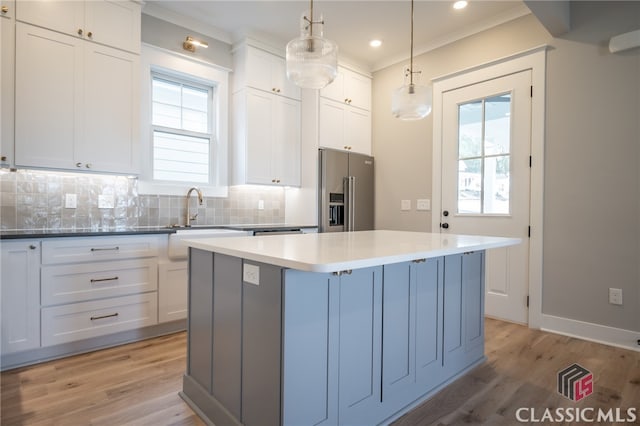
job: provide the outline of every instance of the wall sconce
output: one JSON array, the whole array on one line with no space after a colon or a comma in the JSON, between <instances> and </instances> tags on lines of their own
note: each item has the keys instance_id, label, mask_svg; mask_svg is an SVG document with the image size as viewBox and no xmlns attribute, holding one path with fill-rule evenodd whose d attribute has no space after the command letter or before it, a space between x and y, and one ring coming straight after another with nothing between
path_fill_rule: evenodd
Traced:
<instances>
[{"instance_id":1,"label":"wall sconce","mask_svg":"<svg viewBox=\"0 0 640 426\"><path fill-rule=\"evenodd\" d=\"M184 49L191 52L195 52L196 48L196 46L206 48L208 48L208 43L203 41L197 40L190 36L187 36L185 41L183 43L183 49Z\"/></svg>"}]
</instances>

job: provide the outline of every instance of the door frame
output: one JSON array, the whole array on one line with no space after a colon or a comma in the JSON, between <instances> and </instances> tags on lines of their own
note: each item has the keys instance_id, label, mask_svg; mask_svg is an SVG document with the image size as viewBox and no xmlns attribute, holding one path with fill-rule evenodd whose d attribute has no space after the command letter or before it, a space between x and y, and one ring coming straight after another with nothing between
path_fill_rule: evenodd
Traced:
<instances>
[{"instance_id":1,"label":"door frame","mask_svg":"<svg viewBox=\"0 0 640 426\"><path fill-rule=\"evenodd\" d=\"M441 205L442 171L443 96L445 92L526 70L532 71L531 139L530 210L530 221L531 231L529 241L529 302L528 323L529 327L539 329L542 323L543 220L545 110L546 89L545 84L547 46L544 45L509 56L433 79L433 132L432 197L432 232L439 231Z\"/></svg>"}]
</instances>

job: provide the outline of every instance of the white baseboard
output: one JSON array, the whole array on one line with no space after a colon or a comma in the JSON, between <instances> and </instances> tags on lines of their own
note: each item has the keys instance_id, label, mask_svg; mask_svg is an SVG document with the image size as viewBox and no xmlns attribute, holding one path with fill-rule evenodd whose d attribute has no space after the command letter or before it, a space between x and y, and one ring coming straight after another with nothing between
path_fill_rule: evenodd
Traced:
<instances>
[{"instance_id":1,"label":"white baseboard","mask_svg":"<svg viewBox=\"0 0 640 426\"><path fill-rule=\"evenodd\" d=\"M640 332L622 329L555 316L543 314L542 317L541 330L577 338L603 344L640 352L640 346L637 341L640 339Z\"/></svg>"}]
</instances>

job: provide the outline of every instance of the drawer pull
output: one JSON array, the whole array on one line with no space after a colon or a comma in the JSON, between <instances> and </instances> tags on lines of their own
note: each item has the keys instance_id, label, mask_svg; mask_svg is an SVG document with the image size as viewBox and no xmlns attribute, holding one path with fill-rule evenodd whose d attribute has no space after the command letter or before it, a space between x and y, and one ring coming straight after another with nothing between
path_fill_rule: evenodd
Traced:
<instances>
[{"instance_id":1,"label":"drawer pull","mask_svg":"<svg viewBox=\"0 0 640 426\"><path fill-rule=\"evenodd\" d=\"M117 276L109 278L94 279L90 279L90 282L93 283L109 281L114 281L119 279L119 277Z\"/></svg>"},{"instance_id":2,"label":"drawer pull","mask_svg":"<svg viewBox=\"0 0 640 426\"><path fill-rule=\"evenodd\" d=\"M108 318L112 317L116 317L119 315L117 312L112 314L100 316L93 317L95 316L90 317L90 319L91 321Z\"/></svg>"},{"instance_id":3,"label":"drawer pull","mask_svg":"<svg viewBox=\"0 0 640 426\"><path fill-rule=\"evenodd\" d=\"M117 245L116 247L108 248L91 248L92 253L93 252L100 251L115 251L119 250L119 247Z\"/></svg>"}]
</instances>

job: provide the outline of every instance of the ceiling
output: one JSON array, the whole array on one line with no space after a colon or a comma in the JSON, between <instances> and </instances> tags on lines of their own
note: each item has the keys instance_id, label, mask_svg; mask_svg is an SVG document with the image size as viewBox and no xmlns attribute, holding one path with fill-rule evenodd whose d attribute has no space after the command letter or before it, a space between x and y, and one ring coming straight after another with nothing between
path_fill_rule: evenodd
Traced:
<instances>
[{"instance_id":1,"label":"ceiling","mask_svg":"<svg viewBox=\"0 0 640 426\"><path fill-rule=\"evenodd\" d=\"M408 59L410 46L410 2L406 0L344 0L340 1L314 0L314 15L322 14L325 22L324 36L338 43L341 60L374 71ZM229 43L236 42L247 36L260 37L277 46L284 46L287 41L299 36L300 16L309 9L309 2L296 0L277 1L261 0L257 1L239 0L232 1L147 0L144 12L166 19L206 35L210 35ZM470 0L467 9L457 10L452 9L453 0L415 0L414 53L416 55L529 13L527 6L520 0L502 0L496 1ZM380 48L371 48L368 43L373 38L383 40Z\"/></svg>"}]
</instances>

